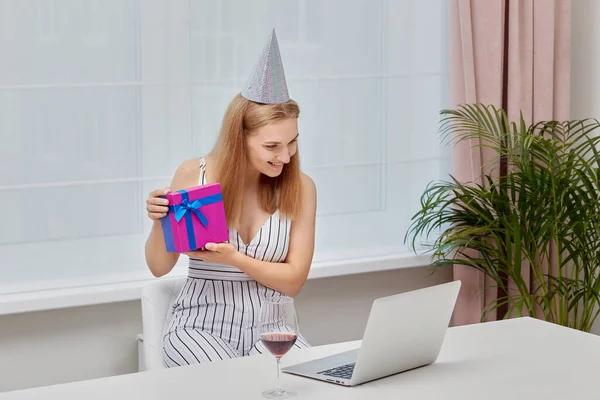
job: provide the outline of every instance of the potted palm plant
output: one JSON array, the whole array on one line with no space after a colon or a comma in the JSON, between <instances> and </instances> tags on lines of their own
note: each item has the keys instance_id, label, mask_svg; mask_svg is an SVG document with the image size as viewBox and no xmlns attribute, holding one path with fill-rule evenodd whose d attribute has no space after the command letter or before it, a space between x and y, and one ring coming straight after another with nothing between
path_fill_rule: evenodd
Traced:
<instances>
[{"instance_id":1,"label":"potted palm plant","mask_svg":"<svg viewBox=\"0 0 600 400\"><path fill-rule=\"evenodd\" d=\"M413 216L404 240L414 249L421 246L419 238L435 236L428 246L434 268L449 264L461 264L477 269L489 277L498 292L496 300L486 306L481 316L483 321L490 311L503 307L505 312L500 318L527 315L584 331L589 332L599 312L600 298L600 165L598 121L591 119L571 121L545 121L527 125L521 115L519 121L509 121L504 110L480 104L463 104L455 109L441 111L440 136L451 144L466 140L489 149L495 156L479 181L461 182L452 176L448 180L429 183L421 198L420 208Z\"/></svg>"}]
</instances>

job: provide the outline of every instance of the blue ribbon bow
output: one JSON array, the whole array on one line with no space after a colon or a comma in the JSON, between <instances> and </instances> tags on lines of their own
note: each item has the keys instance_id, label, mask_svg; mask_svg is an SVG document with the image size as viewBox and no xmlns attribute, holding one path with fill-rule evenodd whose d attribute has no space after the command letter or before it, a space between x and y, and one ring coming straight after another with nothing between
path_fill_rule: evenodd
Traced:
<instances>
[{"instance_id":1,"label":"blue ribbon bow","mask_svg":"<svg viewBox=\"0 0 600 400\"><path fill-rule=\"evenodd\" d=\"M208 221L206 217L200 210L201 207L207 205L217 202L222 201L222 194L217 194L198 199L191 202L189 201L187 192L183 191L179 191L182 193L182 202L178 205L174 206L175 216L176 221L178 222L189 212L191 212L197 216L203 226L207 227ZM188 218L185 218L190 222Z\"/></svg>"}]
</instances>

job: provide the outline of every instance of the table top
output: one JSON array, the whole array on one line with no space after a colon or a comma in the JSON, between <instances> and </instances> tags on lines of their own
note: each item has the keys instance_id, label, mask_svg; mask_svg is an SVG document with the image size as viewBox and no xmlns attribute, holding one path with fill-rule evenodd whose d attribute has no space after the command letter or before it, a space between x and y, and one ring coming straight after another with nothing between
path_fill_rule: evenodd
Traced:
<instances>
[{"instance_id":1,"label":"table top","mask_svg":"<svg viewBox=\"0 0 600 400\"><path fill-rule=\"evenodd\" d=\"M600 368L600 337L530 318L515 319L449 328L439 358L434 364L353 387L345 387L283 373L281 377L284 388L294 391L297 399L430 399L531 399L596 398ZM270 354L253 356L157 371L150 371L32 389L0 393L0 400L56 398L63 400L87 400L112 398L156 400L193 398L208 399L262 399L262 391L275 385L276 361ZM317 358L358 347L360 340L291 351L282 360L282 366Z\"/></svg>"}]
</instances>

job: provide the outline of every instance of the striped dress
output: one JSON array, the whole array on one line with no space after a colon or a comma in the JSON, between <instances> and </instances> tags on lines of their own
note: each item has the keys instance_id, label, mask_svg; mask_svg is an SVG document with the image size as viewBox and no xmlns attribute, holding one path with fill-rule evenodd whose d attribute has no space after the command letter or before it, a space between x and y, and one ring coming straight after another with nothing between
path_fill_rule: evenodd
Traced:
<instances>
[{"instance_id":1,"label":"striped dress","mask_svg":"<svg viewBox=\"0 0 600 400\"><path fill-rule=\"evenodd\" d=\"M209 263L196 259L190 259L187 280L172 306L172 311L168 327L163 338L163 353L165 365L171 367L264 353L268 352L260 342L259 321L259 311L264 297L286 296L262 285L235 267L223 264ZM229 229L229 242L236 247L239 252L259 260L271 262L284 262L288 251L291 221L275 212L261 227L255 237L247 244L243 242L234 228ZM201 157L199 185L206 184L205 176L206 172L205 160ZM295 346L301 348L310 347L302 335L298 335ZM268 324L278 324L275 319Z\"/></svg>"}]
</instances>

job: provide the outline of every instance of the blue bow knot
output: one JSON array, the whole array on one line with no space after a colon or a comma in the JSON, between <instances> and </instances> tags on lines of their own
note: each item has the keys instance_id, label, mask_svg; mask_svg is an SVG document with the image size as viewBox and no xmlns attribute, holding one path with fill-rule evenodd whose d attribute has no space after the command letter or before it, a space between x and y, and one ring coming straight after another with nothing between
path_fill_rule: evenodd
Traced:
<instances>
[{"instance_id":1,"label":"blue bow knot","mask_svg":"<svg viewBox=\"0 0 600 400\"><path fill-rule=\"evenodd\" d=\"M176 213L175 218L178 223L184 216L188 211L193 212L199 219L202 224L206 227L209 224L204 214L200 211L200 207L204 205L202 201L196 200L190 203L186 198L181 203L181 204L175 207Z\"/></svg>"}]
</instances>

